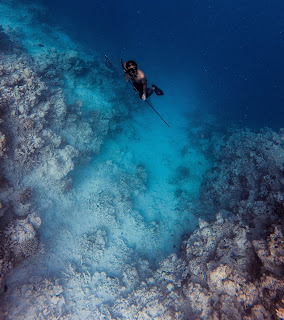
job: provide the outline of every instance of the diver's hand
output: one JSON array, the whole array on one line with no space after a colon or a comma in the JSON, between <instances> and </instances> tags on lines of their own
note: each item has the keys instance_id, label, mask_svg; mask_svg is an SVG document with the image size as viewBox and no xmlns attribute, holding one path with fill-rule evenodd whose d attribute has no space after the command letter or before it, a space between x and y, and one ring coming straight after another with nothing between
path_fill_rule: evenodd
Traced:
<instances>
[{"instance_id":1,"label":"diver's hand","mask_svg":"<svg viewBox=\"0 0 284 320\"><path fill-rule=\"evenodd\" d=\"M146 94L143 94L142 96L142 100L145 101L146 99Z\"/></svg>"}]
</instances>

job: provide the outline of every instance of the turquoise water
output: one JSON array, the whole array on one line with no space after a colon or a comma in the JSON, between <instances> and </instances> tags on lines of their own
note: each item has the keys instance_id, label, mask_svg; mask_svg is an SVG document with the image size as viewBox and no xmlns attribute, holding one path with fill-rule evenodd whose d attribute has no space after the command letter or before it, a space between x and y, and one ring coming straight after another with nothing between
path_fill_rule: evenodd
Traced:
<instances>
[{"instance_id":1,"label":"turquoise water","mask_svg":"<svg viewBox=\"0 0 284 320\"><path fill-rule=\"evenodd\" d=\"M132 254L144 257L156 265L169 254L178 250L183 234L187 234L195 229L198 219L188 210L181 209L182 205L177 196L177 189L188 193L193 208L199 197L199 190L203 174L209 167L209 163L200 149L188 143L187 136L189 121L185 113L178 111L171 115L173 104L166 101L166 97L153 97L151 102L156 102L155 106L166 119L170 119L170 129L166 126L145 102L136 101L134 95L133 104L137 109L131 119L122 120L119 125L123 128L121 132L110 135L90 163L78 166L72 174L74 189L59 197L53 193L46 199L47 190L43 190L44 195L39 205L45 212L41 229L42 236L52 252L56 252L56 259L64 259L59 264L58 260L52 267L56 269L57 263L61 268L68 259L80 265L83 257L74 248L78 247L81 237L97 229L103 230L108 234L109 248L104 254L104 258L99 265L88 265L91 269L102 268L110 273L121 271L124 256L118 258L118 267L113 261L113 256L122 242ZM89 95L83 90L83 101L88 101L92 99L93 93ZM79 85L75 91L80 93Z\"/></svg>"}]
</instances>

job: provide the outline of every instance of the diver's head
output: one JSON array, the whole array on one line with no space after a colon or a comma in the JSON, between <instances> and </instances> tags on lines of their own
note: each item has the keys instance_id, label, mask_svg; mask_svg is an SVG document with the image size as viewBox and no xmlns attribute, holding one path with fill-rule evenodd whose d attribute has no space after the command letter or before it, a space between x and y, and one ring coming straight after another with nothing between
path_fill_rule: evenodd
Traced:
<instances>
[{"instance_id":1,"label":"diver's head","mask_svg":"<svg viewBox=\"0 0 284 320\"><path fill-rule=\"evenodd\" d=\"M137 68L137 63L135 61L131 60L130 60L126 62L126 68L129 69L130 67L134 67Z\"/></svg>"},{"instance_id":2,"label":"diver's head","mask_svg":"<svg viewBox=\"0 0 284 320\"><path fill-rule=\"evenodd\" d=\"M126 65L127 72L128 72L130 76L136 75L137 73L137 63L135 61L131 60L127 62Z\"/></svg>"}]
</instances>

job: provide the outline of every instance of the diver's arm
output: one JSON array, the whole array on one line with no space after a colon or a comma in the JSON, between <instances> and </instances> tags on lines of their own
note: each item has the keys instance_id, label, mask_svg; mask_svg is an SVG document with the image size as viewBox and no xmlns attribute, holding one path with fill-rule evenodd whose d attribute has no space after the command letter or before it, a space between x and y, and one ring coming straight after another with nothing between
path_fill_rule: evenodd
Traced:
<instances>
[{"instance_id":1,"label":"diver's arm","mask_svg":"<svg viewBox=\"0 0 284 320\"><path fill-rule=\"evenodd\" d=\"M128 74L126 72L125 74L125 81L128 82L129 82L130 79L129 78Z\"/></svg>"}]
</instances>

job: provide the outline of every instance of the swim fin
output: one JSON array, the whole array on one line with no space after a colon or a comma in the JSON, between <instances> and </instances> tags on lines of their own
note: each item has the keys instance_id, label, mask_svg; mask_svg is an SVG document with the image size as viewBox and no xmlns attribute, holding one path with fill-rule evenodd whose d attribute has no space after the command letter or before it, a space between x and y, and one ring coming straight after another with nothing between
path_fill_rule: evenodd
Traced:
<instances>
[{"instance_id":1,"label":"swim fin","mask_svg":"<svg viewBox=\"0 0 284 320\"><path fill-rule=\"evenodd\" d=\"M164 95L163 91L157 87L157 86L153 84L152 87L156 88L154 90L154 91L156 94L157 95Z\"/></svg>"}]
</instances>

